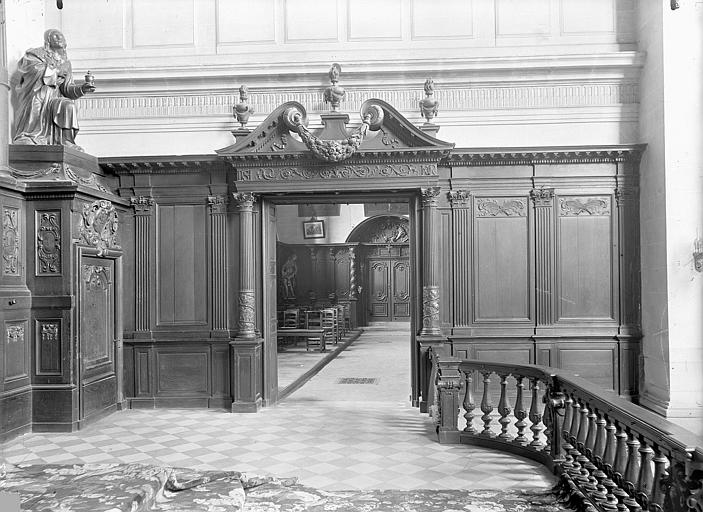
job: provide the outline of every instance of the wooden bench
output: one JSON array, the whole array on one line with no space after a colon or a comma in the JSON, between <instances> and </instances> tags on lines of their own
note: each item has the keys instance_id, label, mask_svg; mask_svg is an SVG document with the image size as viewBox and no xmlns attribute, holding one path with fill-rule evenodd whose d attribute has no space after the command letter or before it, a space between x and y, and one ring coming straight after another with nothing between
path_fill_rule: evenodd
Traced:
<instances>
[{"instance_id":1,"label":"wooden bench","mask_svg":"<svg viewBox=\"0 0 703 512\"><path fill-rule=\"evenodd\" d=\"M319 346L320 353L326 350L326 340L325 329L314 329L292 328L278 328L277 335L278 339L285 338L292 338L296 340L299 338L305 338L306 342L306 350L309 350L311 346Z\"/></svg>"}]
</instances>

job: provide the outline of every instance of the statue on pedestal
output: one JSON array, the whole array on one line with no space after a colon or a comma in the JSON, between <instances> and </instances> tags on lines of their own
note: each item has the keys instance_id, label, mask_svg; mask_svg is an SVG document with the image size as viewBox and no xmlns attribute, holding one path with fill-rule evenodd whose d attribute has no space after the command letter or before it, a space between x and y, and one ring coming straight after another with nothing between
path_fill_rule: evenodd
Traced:
<instances>
[{"instance_id":1,"label":"statue on pedestal","mask_svg":"<svg viewBox=\"0 0 703 512\"><path fill-rule=\"evenodd\" d=\"M250 116L254 114L254 110L248 103L248 87L245 85L240 85L239 92L240 102L236 104L233 108L233 113L238 122L240 123L242 128L244 128L248 121Z\"/></svg>"},{"instance_id":2,"label":"statue on pedestal","mask_svg":"<svg viewBox=\"0 0 703 512\"><path fill-rule=\"evenodd\" d=\"M74 83L71 64L67 57L65 36L57 29L48 29L44 35L44 46L27 50L18 65L19 80L16 87L17 105L15 116L13 144L40 145L61 145L83 151L74 141L79 128L75 100L95 90L93 75L88 72L85 76L85 83L78 85Z\"/></svg>"}]
</instances>

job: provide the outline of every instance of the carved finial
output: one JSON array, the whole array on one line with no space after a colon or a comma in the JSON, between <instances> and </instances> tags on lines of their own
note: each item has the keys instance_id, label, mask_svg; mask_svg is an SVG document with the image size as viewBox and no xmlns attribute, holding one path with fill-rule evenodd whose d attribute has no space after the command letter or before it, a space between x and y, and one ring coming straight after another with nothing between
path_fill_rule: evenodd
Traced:
<instances>
[{"instance_id":1,"label":"carved finial","mask_svg":"<svg viewBox=\"0 0 703 512\"><path fill-rule=\"evenodd\" d=\"M434 83L431 77L424 82L424 89L426 96L424 99L419 102L421 114L426 118L428 124L438 113L439 102L433 98L434 90Z\"/></svg>"},{"instance_id":2,"label":"carved finial","mask_svg":"<svg viewBox=\"0 0 703 512\"><path fill-rule=\"evenodd\" d=\"M250 115L254 113L254 109L248 104L248 89L246 85L241 85L239 89L240 102L236 104L233 108L233 114L237 120L241 125L243 129L247 123L249 119Z\"/></svg>"},{"instance_id":3,"label":"carved finial","mask_svg":"<svg viewBox=\"0 0 703 512\"><path fill-rule=\"evenodd\" d=\"M331 104L333 112L338 112L340 104L346 93L342 87L337 85L341 71L341 67L338 63L334 63L330 69L329 73L328 73L330 81L332 85L326 88L324 92L324 101Z\"/></svg>"}]
</instances>

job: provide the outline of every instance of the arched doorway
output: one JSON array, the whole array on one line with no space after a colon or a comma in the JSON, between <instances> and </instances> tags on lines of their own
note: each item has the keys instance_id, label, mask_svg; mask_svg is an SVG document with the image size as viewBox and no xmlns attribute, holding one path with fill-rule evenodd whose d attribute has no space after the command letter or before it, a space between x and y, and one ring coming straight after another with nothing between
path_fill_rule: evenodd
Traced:
<instances>
[{"instance_id":1,"label":"arched doorway","mask_svg":"<svg viewBox=\"0 0 703 512\"><path fill-rule=\"evenodd\" d=\"M409 235L410 231L409 220L405 215L379 215L368 219L358 225L350 235L347 241L360 243L361 260L360 267L365 286L360 295L360 310L364 316L365 323L381 321L409 321L411 314L411 275Z\"/></svg>"}]
</instances>

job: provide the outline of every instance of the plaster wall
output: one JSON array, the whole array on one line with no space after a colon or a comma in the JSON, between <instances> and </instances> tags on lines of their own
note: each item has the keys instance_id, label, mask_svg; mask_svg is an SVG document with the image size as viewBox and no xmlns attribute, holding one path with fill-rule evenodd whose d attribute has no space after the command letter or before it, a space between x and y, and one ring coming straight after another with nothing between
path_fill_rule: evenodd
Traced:
<instances>
[{"instance_id":1,"label":"plaster wall","mask_svg":"<svg viewBox=\"0 0 703 512\"><path fill-rule=\"evenodd\" d=\"M354 228L365 219L363 204L340 204L340 216L316 216L316 218L325 221L325 237L316 239L305 239L303 235L303 222L311 217L298 217L298 205L277 205L277 214L278 241L290 244L318 244L343 243Z\"/></svg>"},{"instance_id":2,"label":"plaster wall","mask_svg":"<svg viewBox=\"0 0 703 512\"><path fill-rule=\"evenodd\" d=\"M209 153L232 143L232 106L239 101L237 89L244 82L250 87L250 104L256 109L249 125L256 125L281 102L297 99L307 107L313 128L319 125L319 113L328 109L322 98L331 62L342 63L341 85L348 91L342 107L358 125L357 111L364 100L373 97L388 101L417 124L424 122L417 105L424 96L422 86L428 75L435 79L442 139L467 147L498 146L608 144L636 142L639 95L637 77L643 56L636 51L635 0L591 0L586 4L577 0L448 0L329 0L321 10L317 0L71 0L58 12L54 0L10 0L25 7L29 19L15 25L22 36L13 40L21 50L39 45L45 28L58 27L65 33L76 77L91 69L96 78L97 93L80 100L81 131L78 142L95 156L193 154Z\"/></svg>"}]
</instances>

